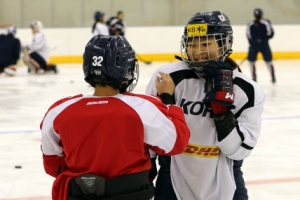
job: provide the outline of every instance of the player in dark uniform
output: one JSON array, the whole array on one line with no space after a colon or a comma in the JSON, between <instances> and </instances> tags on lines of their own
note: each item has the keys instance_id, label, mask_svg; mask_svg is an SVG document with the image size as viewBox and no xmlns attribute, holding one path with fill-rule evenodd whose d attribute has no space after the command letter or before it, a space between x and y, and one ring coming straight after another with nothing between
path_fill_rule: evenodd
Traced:
<instances>
[{"instance_id":1,"label":"player in dark uniform","mask_svg":"<svg viewBox=\"0 0 300 200\"><path fill-rule=\"evenodd\" d=\"M263 19L263 11L258 8L254 10L254 14L255 20L252 21L247 24L247 37L250 45L247 59L248 59L249 62L252 75L252 79L257 82L257 76L256 71L255 62L257 59L257 55L260 51L262 53L264 61L265 61L269 71L270 71L272 84L276 82L274 67L274 66L272 62L272 53L271 49L269 45L269 39L273 37L274 35L274 31L271 24L270 20L266 19Z\"/></svg>"},{"instance_id":2,"label":"player in dark uniform","mask_svg":"<svg viewBox=\"0 0 300 200\"><path fill-rule=\"evenodd\" d=\"M16 30L17 29L13 26L12 26L8 28L8 33L6 34L1 34L0 37L0 73L4 72L8 75L13 76L11 75L15 75L16 70L16 66L15 66L20 57L21 46L19 38L15 38Z\"/></svg>"},{"instance_id":3,"label":"player in dark uniform","mask_svg":"<svg viewBox=\"0 0 300 200\"><path fill-rule=\"evenodd\" d=\"M109 34L112 35L118 35L125 36L126 24L126 22L124 20L124 16L125 16L123 11L118 11L116 16L109 18L106 23L109 28Z\"/></svg>"}]
</instances>

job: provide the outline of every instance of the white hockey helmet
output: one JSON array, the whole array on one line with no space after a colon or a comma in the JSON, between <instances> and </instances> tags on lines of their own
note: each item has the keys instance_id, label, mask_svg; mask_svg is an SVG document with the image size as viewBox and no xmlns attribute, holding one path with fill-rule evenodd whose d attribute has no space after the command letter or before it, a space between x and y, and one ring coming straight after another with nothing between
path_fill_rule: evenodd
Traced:
<instances>
[{"instance_id":1,"label":"white hockey helmet","mask_svg":"<svg viewBox=\"0 0 300 200\"><path fill-rule=\"evenodd\" d=\"M36 20L35 20L31 22L30 27L35 30L39 32L40 32L43 27L43 25L40 21Z\"/></svg>"},{"instance_id":2,"label":"white hockey helmet","mask_svg":"<svg viewBox=\"0 0 300 200\"><path fill-rule=\"evenodd\" d=\"M14 26L10 26L7 31L9 34L15 35L17 31L16 27Z\"/></svg>"}]
</instances>

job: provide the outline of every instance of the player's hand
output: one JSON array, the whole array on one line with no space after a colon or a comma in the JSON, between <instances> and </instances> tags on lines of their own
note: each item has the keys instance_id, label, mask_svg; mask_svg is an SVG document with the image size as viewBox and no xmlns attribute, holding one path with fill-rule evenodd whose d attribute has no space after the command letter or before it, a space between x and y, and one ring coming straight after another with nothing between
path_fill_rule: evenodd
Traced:
<instances>
[{"instance_id":1,"label":"player's hand","mask_svg":"<svg viewBox=\"0 0 300 200\"><path fill-rule=\"evenodd\" d=\"M175 89L175 85L173 81L173 80L170 75L162 72L159 72L160 76L159 75L156 79L156 87L158 95L161 95L163 93L167 93L171 95L173 95Z\"/></svg>"},{"instance_id":2,"label":"player's hand","mask_svg":"<svg viewBox=\"0 0 300 200\"><path fill-rule=\"evenodd\" d=\"M203 65L203 73L205 74L207 83L207 93L204 99L204 104L209 105L213 102L223 105L230 109L232 109L236 107L233 105L234 101L233 85L232 80L233 80L232 76L233 72L232 73L232 68L229 63L220 61L216 62L215 61L211 61L206 63Z\"/></svg>"}]
</instances>

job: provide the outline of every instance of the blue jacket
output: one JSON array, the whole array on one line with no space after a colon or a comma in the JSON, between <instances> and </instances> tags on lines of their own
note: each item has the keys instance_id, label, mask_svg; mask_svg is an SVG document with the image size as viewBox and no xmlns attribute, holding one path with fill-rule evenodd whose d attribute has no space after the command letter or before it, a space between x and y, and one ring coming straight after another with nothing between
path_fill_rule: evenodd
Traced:
<instances>
[{"instance_id":1,"label":"blue jacket","mask_svg":"<svg viewBox=\"0 0 300 200\"><path fill-rule=\"evenodd\" d=\"M257 22L256 20L249 22L247 25L247 37L250 45L252 45L256 43L268 43L268 40L274 36L274 31L272 26L270 20L266 19L262 19Z\"/></svg>"}]
</instances>

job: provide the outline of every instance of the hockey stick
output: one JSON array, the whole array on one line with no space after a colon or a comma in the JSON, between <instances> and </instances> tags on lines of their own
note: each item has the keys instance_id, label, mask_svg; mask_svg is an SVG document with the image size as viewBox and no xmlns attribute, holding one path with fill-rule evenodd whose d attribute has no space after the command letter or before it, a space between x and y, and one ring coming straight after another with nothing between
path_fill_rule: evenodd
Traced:
<instances>
[{"instance_id":1,"label":"hockey stick","mask_svg":"<svg viewBox=\"0 0 300 200\"><path fill-rule=\"evenodd\" d=\"M153 62L143 60L137 53L136 56L138 60L139 61L140 61L148 65L152 63Z\"/></svg>"},{"instance_id":2,"label":"hockey stick","mask_svg":"<svg viewBox=\"0 0 300 200\"><path fill-rule=\"evenodd\" d=\"M247 57L242 60L241 61L238 65L239 66L241 66L247 59Z\"/></svg>"}]
</instances>

